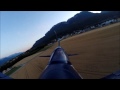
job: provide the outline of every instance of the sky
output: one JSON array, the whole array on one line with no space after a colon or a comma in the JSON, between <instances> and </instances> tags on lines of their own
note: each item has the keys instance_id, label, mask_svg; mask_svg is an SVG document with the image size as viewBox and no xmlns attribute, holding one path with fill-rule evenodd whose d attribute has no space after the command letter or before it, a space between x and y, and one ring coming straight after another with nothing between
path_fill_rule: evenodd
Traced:
<instances>
[{"instance_id":1,"label":"sky","mask_svg":"<svg viewBox=\"0 0 120 90\"><path fill-rule=\"evenodd\" d=\"M76 14L82 11L0 11L0 58L3 58L7 56L11 55L15 53L22 52L24 52L32 47L35 42L39 39L44 36L46 32L50 30L52 27L53 26L58 23L63 21L67 21L68 19L72 17ZM98 13L101 11L92 11L90 12Z\"/></svg>"}]
</instances>

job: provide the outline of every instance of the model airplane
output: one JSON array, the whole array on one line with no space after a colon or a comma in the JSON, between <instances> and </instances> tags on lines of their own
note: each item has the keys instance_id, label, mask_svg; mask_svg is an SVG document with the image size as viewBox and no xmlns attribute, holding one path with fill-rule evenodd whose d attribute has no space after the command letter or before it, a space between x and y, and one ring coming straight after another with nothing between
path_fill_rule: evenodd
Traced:
<instances>
[{"instance_id":1,"label":"model airplane","mask_svg":"<svg viewBox=\"0 0 120 90\"><path fill-rule=\"evenodd\" d=\"M50 55L50 60L48 64L40 77L40 79L82 79L82 78L75 69L72 65L70 61L69 61L68 55L67 55L62 47L60 47L60 41L57 42L59 42L58 46L59 45L53 52L51 56ZM69 56L76 55L78 54L73 54L69 55ZM46 56L41 56L44 57L48 57Z\"/></svg>"}]
</instances>

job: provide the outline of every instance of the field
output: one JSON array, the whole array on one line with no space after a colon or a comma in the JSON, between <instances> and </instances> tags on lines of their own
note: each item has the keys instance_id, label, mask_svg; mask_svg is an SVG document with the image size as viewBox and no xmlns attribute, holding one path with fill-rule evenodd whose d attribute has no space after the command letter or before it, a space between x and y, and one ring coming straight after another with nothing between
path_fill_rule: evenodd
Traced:
<instances>
[{"instance_id":1,"label":"field","mask_svg":"<svg viewBox=\"0 0 120 90\"><path fill-rule=\"evenodd\" d=\"M79 54L74 56L69 57L71 62L76 70L79 72L84 79L99 79L118 70L120 70L120 23L116 23L104 27L77 35L63 40L61 41L61 45L68 54ZM48 49L44 51L42 51L30 56L23 59L14 65L14 66L18 66L23 64L24 65L12 74L9 76L16 79L38 79L42 72L46 66L50 58L40 57L38 56L45 55L50 55L53 51L57 45L57 43L56 42L53 46Z\"/></svg>"}]
</instances>

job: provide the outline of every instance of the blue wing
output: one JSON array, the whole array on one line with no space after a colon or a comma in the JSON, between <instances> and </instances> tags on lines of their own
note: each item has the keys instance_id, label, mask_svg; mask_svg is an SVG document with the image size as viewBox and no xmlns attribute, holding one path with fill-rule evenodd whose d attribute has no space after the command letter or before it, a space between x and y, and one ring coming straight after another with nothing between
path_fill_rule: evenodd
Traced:
<instances>
[{"instance_id":1,"label":"blue wing","mask_svg":"<svg viewBox=\"0 0 120 90\"><path fill-rule=\"evenodd\" d=\"M3 75L0 71L0 79L13 79L8 76L4 74Z\"/></svg>"},{"instance_id":2,"label":"blue wing","mask_svg":"<svg viewBox=\"0 0 120 90\"><path fill-rule=\"evenodd\" d=\"M120 79L120 70L118 71L113 73L102 78L103 79Z\"/></svg>"}]
</instances>

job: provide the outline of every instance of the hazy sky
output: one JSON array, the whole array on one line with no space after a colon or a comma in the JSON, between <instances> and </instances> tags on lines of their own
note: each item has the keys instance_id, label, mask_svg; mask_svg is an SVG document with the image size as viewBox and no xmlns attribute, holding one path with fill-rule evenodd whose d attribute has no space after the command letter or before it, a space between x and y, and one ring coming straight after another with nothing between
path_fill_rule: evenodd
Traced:
<instances>
[{"instance_id":1,"label":"hazy sky","mask_svg":"<svg viewBox=\"0 0 120 90\"><path fill-rule=\"evenodd\" d=\"M44 36L46 32L52 28L52 26L58 23L63 21L67 21L68 19L72 17L76 14L80 12L81 11L0 11L0 58L2 58L10 55L15 53L22 52L26 51L27 50L32 47L32 46L35 42L37 40Z\"/></svg>"}]
</instances>

